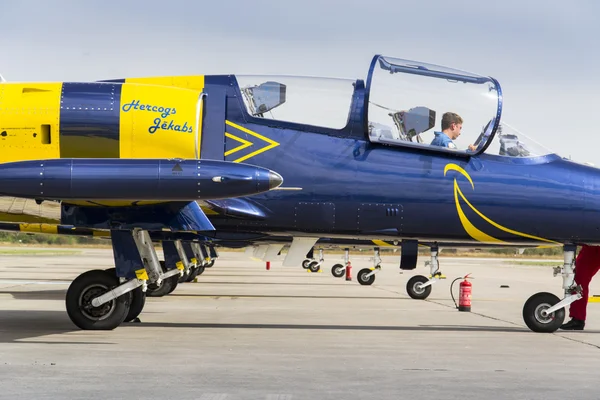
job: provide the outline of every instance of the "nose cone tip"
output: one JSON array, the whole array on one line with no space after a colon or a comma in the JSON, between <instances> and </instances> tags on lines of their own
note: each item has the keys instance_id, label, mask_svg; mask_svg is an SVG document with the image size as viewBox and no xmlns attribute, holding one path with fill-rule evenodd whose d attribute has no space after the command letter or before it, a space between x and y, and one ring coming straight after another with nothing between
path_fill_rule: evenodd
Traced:
<instances>
[{"instance_id":1,"label":"nose cone tip","mask_svg":"<svg viewBox=\"0 0 600 400\"><path fill-rule=\"evenodd\" d=\"M282 176L277 173L273 171L269 171L269 189L273 189L278 187L283 183L283 179Z\"/></svg>"}]
</instances>

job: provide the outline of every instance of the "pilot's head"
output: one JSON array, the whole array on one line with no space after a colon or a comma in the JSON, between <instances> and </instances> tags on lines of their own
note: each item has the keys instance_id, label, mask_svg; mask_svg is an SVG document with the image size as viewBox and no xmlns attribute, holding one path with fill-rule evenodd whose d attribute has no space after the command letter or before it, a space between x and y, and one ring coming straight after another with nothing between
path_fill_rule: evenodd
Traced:
<instances>
[{"instance_id":1,"label":"pilot's head","mask_svg":"<svg viewBox=\"0 0 600 400\"><path fill-rule=\"evenodd\" d=\"M441 124L442 131L449 137L454 141L460 135L462 127L463 120L458 114L450 112L445 112L442 117Z\"/></svg>"}]
</instances>

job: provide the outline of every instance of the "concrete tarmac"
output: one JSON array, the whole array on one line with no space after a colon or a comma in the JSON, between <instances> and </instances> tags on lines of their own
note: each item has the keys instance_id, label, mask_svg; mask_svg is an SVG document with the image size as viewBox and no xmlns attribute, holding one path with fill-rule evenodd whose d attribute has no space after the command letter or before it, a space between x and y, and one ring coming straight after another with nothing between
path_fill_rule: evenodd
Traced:
<instances>
[{"instance_id":1,"label":"concrete tarmac","mask_svg":"<svg viewBox=\"0 0 600 400\"><path fill-rule=\"evenodd\" d=\"M197 283L180 284L173 294L162 298L148 298L140 323L128 323L112 331L81 331L72 324L65 311L64 297L70 281L86 270L113 266L112 251L80 249L81 254L0 255L0 399L88 399L92 397L116 399L164 398L175 399L589 399L600 398L596 368L600 367L600 303L588 304L588 321L585 332L531 333L521 318L523 303L535 292L548 291L561 296L562 278L552 276L551 266L512 265L510 260L440 258L442 271L448 278L434 285L432 295L425 301L409 299L404 287L413 274L429 275L421 258L417 270L400 273L396 257L384 257L383 267L372 286L360 286L355 277L359 269L370 266L369 255L353 255L353 281L331 277L330 267L341 260L341 255L327 255L323 273L308 273L300 267L282 267L280 262L273 262L268 272L263 262L249 260L237 252L222 253L215 266L199 277ZM472 312L459 312L454 307L449 290L452 279L472 272L473 300ZM592 282L592 293L600 294L600 282Z\"/></svg>"}]
</instances>

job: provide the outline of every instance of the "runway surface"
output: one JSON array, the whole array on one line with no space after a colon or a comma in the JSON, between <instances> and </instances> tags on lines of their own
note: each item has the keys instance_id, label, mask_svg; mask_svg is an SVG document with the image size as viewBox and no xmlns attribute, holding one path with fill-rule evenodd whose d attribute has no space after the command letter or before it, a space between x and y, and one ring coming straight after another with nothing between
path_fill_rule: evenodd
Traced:
<instances>
[{"instance_id":1,"label":"runway surface","mask_svg":"<svg viewBox=\"0 0 600 400\"><path fill-rule=\"evenodd\" d=\"M180 284L174 293L162 298L148 298L140 323L125 324L113 331L81 331L72 324L65 311L64 298L69 282L86 270L113 266L112 251L79 249L80 254L36 255L0 255L0 399L110 398L231 399L586 399L598 398L597 378L600 365L600 303L589 303L586 332L532 333L524 324L520 313L527 298L538 291L548 291L561 296L562 278L552 276L551 267L516 265L501 259L458 259L441 257L441 268L447 279L435 284L432 295L424 302L408 298L404 285L413 274L429 275L421 258L418 269L400 274L397 257L384 257L383 268L372 286L360 286L355 279L359 269L373 265L368 255L353 255L353 281L332 277L328 269L342 259L340 255L327 256L323 273L308 273L300 267L283 267L276 261L267 272L264 263L249 260L240 252L222 253L214 266L199 277L197 283ZM450 297L450 281L467 273L473 273L473 312L457 312ZM600 278L592 284L592 293L600 294Z\"/></svg>"}]
</instances>

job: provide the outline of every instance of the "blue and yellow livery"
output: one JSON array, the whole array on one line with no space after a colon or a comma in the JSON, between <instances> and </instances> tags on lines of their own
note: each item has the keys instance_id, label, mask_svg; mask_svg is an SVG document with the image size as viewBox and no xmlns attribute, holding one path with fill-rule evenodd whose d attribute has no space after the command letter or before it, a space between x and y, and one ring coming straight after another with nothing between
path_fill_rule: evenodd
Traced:
<instances>
[{"instance_id":1,"label":"blue and yellow livery","mask_svg":"<svg viewBox=\"0 0 600 400\"><path fill-rule=\"evenodd\" d=\"M500 83L494 78L434 65L377 55L373 59L365 79L326 79L283 76L207 75L203 76L206 114L202 129L202 156L236 162L243 161L275 170L284 177L287 189L229 201L207 201L201 203L217 230L210 236L216 240L235 240L243 235L287 236L305 244L307 250L321 239L398 241L403 249L416 248L415 243L454 243L462 245L565 246L565 261L571 258L573 246L584 244L600 245L600 171L591 165L575 162L545 148L502 120L503 98ZM148 78L168 82L174 87L190 88L187 78ZM405 268L412 269L416 264L416 256ZM298 265L296 260L283 264Z\"/></svg>"},{"instance_id":2,"label":"blue and yellow livery","mask_svg":"<svg viewBox=\"0 0 600 400\"><path fill-rule=\"evenodd\" d=\"M155 159L183 158L217 161L235 165L246 164L282 175L285 186L228 199L198 199L197 204L215 229L196 238L216 244L236 241L251 244L274 237L287 237L293 242L284 265L298 265L294 257L303 256L322 238L351 243L356 240L398 243L403 253L402 269L415 269L417 243L462 245L565 246L565 276L573 276L569 266L577 244L600 245L600 170L592 166L571 161L537 144L502 120L503 98L501 84L494 78L439 66L377 55L372 60L365 79L334 79L281 76L207 75L172 77L137 77L85 83L0 84L0 146L4 162L58 158ZM149 201L134 204L147 206L147 212L132 211L133 201L114 204L99 201L92 204L88 200L73 205L81 211L60 209L60 223L82 229L147 228L151 234L160 230L161 206ZM557 317L548 322L540 315L539 329L554 329L560 310L550 310ZM38 220L9 222L47 222L52 211L37 214ZM0 216L13 215L0 202ZM572 279L565 289L572 289ZM422 289L431 283L421 282Z\"/></svg>"}]
</instances>

